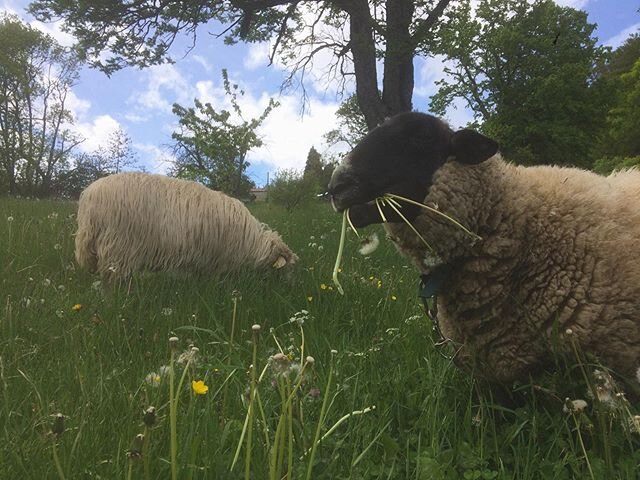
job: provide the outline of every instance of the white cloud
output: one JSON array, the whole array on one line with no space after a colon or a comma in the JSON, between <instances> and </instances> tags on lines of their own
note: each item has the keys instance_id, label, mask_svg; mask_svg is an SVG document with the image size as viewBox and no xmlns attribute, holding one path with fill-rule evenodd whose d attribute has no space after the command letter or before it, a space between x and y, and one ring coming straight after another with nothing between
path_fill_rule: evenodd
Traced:
<instances>
[{"instance_id":1,"label":"white cloud","mask_svg":"<svg viewBox=\"0 0 640 480\"><path fill-rule=\"evenodd\" d=\"M250 44L247 56L243 59L243 64L246 69L251 71L262 67L266 67L269 62L270 46L268 42L263 42L261 43L254 43Z\"/></svg>"},{"instance_id":2,"label":"white cloud","mask_svg":"<svg viewBox=\"0 0 640 480\"><path fill-rule=\"evenodd\" d=\"M617 34L606 41L604 44L610 46L615 49L622 45L629 36L635 33L640 33L640 22L628 27L621 31Z\"/></svg>"},{"instance_id":3,"label":"white cloud","mask_svg":"<svg viewBox=\"0 0 640 480\"><path fill-rule=\"evenodd\" d=\"M138 163L151 173L157 173L166 174L173 163L174 163L175 159L169 152L153 144L143 143L134 143L133 147L142 153L141 157L145 159Z\"/></svg>"},{"instance_id":4,"label":"white cloud","mask_svg":"<svg viewBox=\"0 0 640 480\"><path fill-rule=\"evenodd\" d=\"M81 121L91 108L91 102L88 100L79 98L71 89L67 95L65 102L65 107L72 113L73 117Z\"/></svg>"},{"instance_id":5,"label":"white cloud","mask_svg":"<svg viewBox=\"0 0 640 480\"><path fill-rule=\"evenodd\" d=\"M446 62L444 55L436 55L431 57L421 58L416 59L417 69L416 67L417 75L414 91L414 95L420 96L429 97L437 92L437 87L435 82L446 77L444 70Z\"/></svg>"},{"instance_id":6,"label":"white cloud","mask_svg":"<svg viewBox=\"0 0 640 480\"><path fill-rule=\"evenodd\" d=\"M447 109L444 117L452 128L456 130L463 128L469 123L474 121L473 111L468 108L465 100L461 98L456 98L453 102L451 106Z\"/></svg>"},{"instance_id":7,"label":"white cloud","mask_svg":"<svg viewBox=\"0 0 640 480\"><path fill-rule=\"evenodd\" d=\"M61 27L63 22L61 21L53 22L49 23L45 23L34 20L28 23L33 27L52 37L61 45L65 47L69 47L75 44L75 38L70 34L66 32L62 31Z\"/></svg>"},{"instance_id":8,"label":"white cloud","mask_svg":"<svg viewBox=\"0 0 640 480\"><path fill-rule=\"evenodd\" d=\"M109 136L121 127L118 121L109 115L102 115L95 117L92 121L82 122L78 122L74 125L71 128L86 140L78 146L83 152L91 152L97 150L99 147L107 145Z\"/></svg>"},{"instance_id":9,"label":"white cloud","mask_svg":"<svg viewBox=\"0 0 640 480\"><path fill-rule=\"evenodd\" d=\"M197 54L192 54L189 58L200 65L208 72L212 70L212 67L205 57L202 56Z\"/></svg>"},{"instance_id":10,"label":"white cloud","mask_svg":"<svg viewBox=\"0 0 640 480\"><path fill-rule=\"evenodd\" d=\"M142 115L129 112L124 115L124 118L128 121L132 123L140 123L148 121L151 118L147 115Z\"/></svg>"},{"instance_id":11,"label":"white cloud","mask_svg":"<svg viewBox=\"0 0 640 480\"><path fill-rule=\"evenodd\" d=\"M193 89L190 87L188 79L184 76L176 66L172 64L164 64L153 66L141 71L141 75L146 83L145 90L141 92L134 93L129 99L129 101L145 111L154 110L159 110L170 114L172 102L177 102L183 104L187 104L191 102L194 95Z\"/></svg>"},{"instance_id":12,"label":"white cloud","mask_svg":"<svg viewBox=\"0 0 640 480\"><path fill-rule=\"evenodd\" d=\"M557 5L564 7L571 7L577 9L583 9L589 1L590 0L554 0Z\"/></svg>"},{"instance_id":13,"label":"white cloud","mask_svg":"<svg viewBox=\"0 0 640 480\"><path fill-rule=\"evenodd\" d=\"M325 103L312 99L304 116L300 116L300 99L295 96L284 96L279 99L280 105L265 121L259 132L263 139L264 146L250 153L248 157L251 162L267 163L275 168L290 168L303 169L309 149L313 146L322 152L322 135L336 126L335 112L339 105L331 103ZM266 100L263 96L262 103Z\"/></svg>"}]
</instances>

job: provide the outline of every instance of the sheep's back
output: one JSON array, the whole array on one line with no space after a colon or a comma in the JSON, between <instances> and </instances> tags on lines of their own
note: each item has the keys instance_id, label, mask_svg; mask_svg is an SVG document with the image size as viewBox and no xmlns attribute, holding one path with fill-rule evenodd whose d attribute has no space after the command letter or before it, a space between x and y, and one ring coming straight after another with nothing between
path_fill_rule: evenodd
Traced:
<instances>
[{"instance_id":1,"label":"sheep's back","mask_svg":"<svg viewBox=\"0 0 640 480\"><path fill-rule=\"evenodd\" d=\"M104 268L109 268L109 264L115 264L127 274L140 269L159 270L186 269L222 271L230 270L246 263L253 263L255 251L259 250L263 228L240 201L192 182L155 175L132 173L123 173L99 180L87 188L81 197L79 211L91 219L97 244L96 248Z\"/></svg>"}]
</instances>

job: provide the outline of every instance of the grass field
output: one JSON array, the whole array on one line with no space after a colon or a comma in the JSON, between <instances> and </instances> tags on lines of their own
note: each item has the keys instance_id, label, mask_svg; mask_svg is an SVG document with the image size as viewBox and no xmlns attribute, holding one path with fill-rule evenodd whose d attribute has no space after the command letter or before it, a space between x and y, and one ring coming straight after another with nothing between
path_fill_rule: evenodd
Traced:
<instances>
[{"instance_id":1,"label":"grass field","mask_svg":"<svg viewBox=\"0 0 640 480\"><path fill-rule=\"evenodd\" d=\"M0 479L125 478L277 479L585 479L640 478L640 456L637 409L622 399L601 403L589 397L579 372L547 377L543 386L521 384L498 401L487 386L475 384L468 373L456 369L431 343L431 326L417 302L417 274L385 240L369 258L357 255L358 240L349 234L341 276L345 296L340 296L330 282L342 219L320 204L291 214L267 204L251 207L258 218L277 229L302 260L290 282L279 281L275 275L250 272L217 279L150 274L135 276L129 295L124 289L106 296L94 276L77 268L73 254L75 203L0 199ZM563 413L564 398L585 399L589 405L581 412ZM170 348L169 337L178 337L174 351ZM156 415L142 415L152 405Z\"/></svg>"}]
</instances>

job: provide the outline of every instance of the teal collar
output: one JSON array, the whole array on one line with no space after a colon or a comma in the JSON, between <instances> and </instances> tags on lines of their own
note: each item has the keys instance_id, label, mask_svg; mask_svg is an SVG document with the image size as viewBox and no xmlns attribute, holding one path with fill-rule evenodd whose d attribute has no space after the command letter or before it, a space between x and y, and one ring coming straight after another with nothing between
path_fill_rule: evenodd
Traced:
<instances>
[{"instance_id":1,"label":"teal collar","mask_svg":"<svg viewBox=\"0 0 640 480\"><path fill-rule=\"evenodd\" d=\"M449 275L452 269L451 265L447 264L444 264L437 267L427 274L423 274L420 276L419 291L418 296L424 300L436 296L440 291L442 285Z\"/></svg>"}]
</instances>

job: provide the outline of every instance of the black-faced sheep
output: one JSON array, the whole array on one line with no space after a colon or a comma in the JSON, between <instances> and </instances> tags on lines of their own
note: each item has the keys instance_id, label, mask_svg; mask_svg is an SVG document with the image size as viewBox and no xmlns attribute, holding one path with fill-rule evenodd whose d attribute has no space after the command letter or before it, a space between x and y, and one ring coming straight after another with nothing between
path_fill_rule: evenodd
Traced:
<instances>
[{"instance_id":1,"label":"black-faced sheep","mask_svg":"<svg viewBox=\"0 0 640 480\"><path fill-rule=\"evenodd\" d=\"M278 269L295 263L298 258L281 239L277 232L270 230L256 220L241 202L193 182L143 173L122 173L97 180L83 191L79 199L78 228L75 239L75 253L78 263L91 271L100 273L107 284L127 278L136 271L171 271L224 273L245 267L260 268L274 267Z\"/></svg>"},{"instance_id":2,"label":"black-faced sheep","mask_svg":"<svg viewBox=\"0 0 640 480\"><path fill-rule=\"evenodd\" d=\"M524 167L506 163L497 152L497 143L471 130L452 131L443 121L422 113L399 114L369 133L347 156L332 177L329 190L337 210L348 209L355 227L381 222L380 213L371 200L391 192L437 208L478 234L480 239L464 232L446 218L405 202L401 211L434 250L430 250L389 206L383 208L388 236L423 274L446 273L437 297L439 325L443 335L460 346L458 360L482 377L502 383L524 378L552 361L554 351L576 347L599 358L603 364L624 377L634 379L640 364L640 207L640 171L629 171L604 177L580 169L544 166Z\"/></svg>"}]
</instances>

